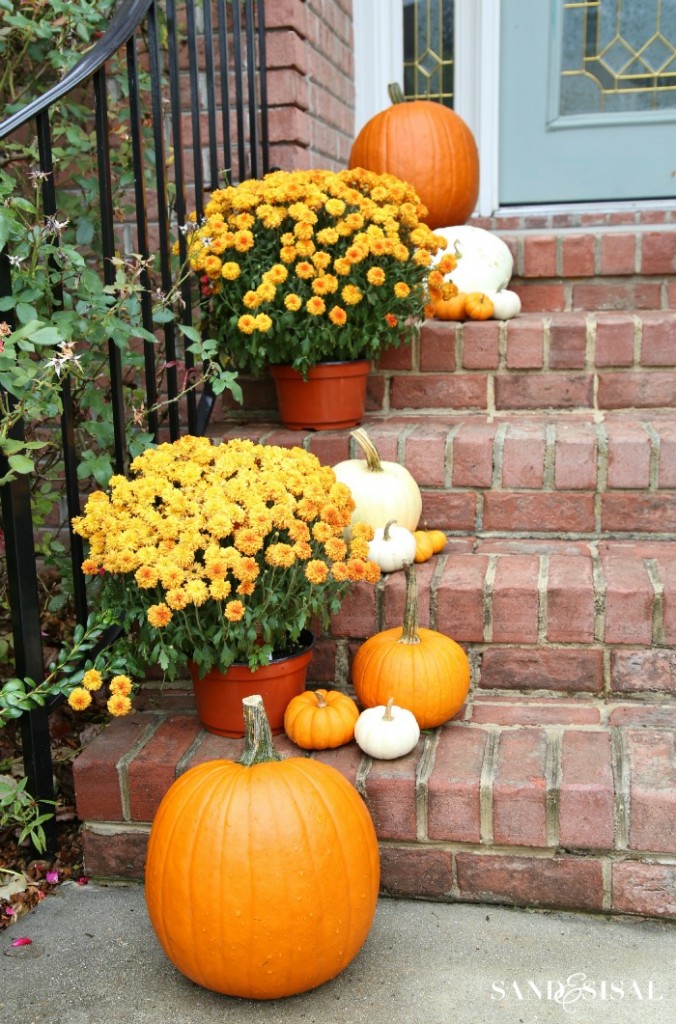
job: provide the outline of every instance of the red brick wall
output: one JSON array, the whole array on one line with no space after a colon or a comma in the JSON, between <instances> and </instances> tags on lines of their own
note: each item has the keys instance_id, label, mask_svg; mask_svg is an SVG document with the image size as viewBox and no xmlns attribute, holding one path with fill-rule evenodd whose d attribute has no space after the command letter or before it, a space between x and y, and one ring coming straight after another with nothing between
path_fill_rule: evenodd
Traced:
<instances>
[{"instance_id":1,"label":"red brick wall","mask_svg":"<svg viewBox=\"0 0 676 1024\"><path fill-rule=\"evenodd\" d=\"M271 165L287 170L314 167L338 169L346 166L354 133L354 78L352 0L277 0L266 8L266 35Z\"/></svg>"}]
</instances>

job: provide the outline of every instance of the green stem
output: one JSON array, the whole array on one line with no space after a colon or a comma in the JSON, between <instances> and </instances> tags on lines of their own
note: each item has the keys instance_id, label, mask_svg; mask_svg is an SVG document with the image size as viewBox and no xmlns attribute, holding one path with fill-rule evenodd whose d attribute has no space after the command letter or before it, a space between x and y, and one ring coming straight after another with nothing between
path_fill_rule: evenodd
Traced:
<instances>
[{"instance_id":1,"label":"green stem","mask_svg":"<svg viewBox=\"0 0 676 1024\"><path fill-rule=\"evenodd\" d=\"M393 105L396 104L405 102L405 97L402 89L398 82L388 84L388 95Z\"/></svg>"},{"instance_id":2,"label":"green stem","mask_svg":"<svg viewBox=\"0 0 676 1024\"><path fill-rule=\"evenodd\" d=\"M420 644L420 637L418 633L418 598L417 577L414 565L408 562L404 567L406 579L405 608L402 634L397 642L404 644Z\"/></svg>"},{"instance_id":3,"label":"green stem","mask_svg":"<svg viewBox=\"0 0 676 1024\"><path fill-rule=\"evenodd\" d=\"M351 436L355 439L365 454L367 466L367 470L371 472L383 472L383 469L378 451L366 431L362 428L358 428L351 432Z\"/></svg>"},{"instance_id":4,"label":"green stem","mask_svg":"<svg viewBox=\"0 0 676 1024\"><path fill-rule=\"evenodd\" d=\"M265 762L282 761L281 756L274 747L272 736L262 697L256 694L242 699L245 728L245 747L238 763L246 767Z\"/></svg>"}]
</instances>

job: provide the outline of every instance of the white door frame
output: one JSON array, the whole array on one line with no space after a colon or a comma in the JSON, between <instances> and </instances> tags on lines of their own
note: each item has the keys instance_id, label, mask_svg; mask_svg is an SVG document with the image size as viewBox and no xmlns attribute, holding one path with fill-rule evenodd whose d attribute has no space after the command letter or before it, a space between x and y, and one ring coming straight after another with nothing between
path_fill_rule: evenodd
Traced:
<instances>
[{"instance_id":1,"label":"white door frame","mask_svg":"<svg viewBox=\"0 0 676 1024\"><path fill-rule=\"evenodd\" d=\"M476 214L488 217L498 209L498 150L500 21L500 0L455 0L455 38L462 41L455 54L455 110L468 124L475 136L480 155L480 188ZM402 0L353 0L355 77L355 135L367 120L389 105L387 86L390 81L403 81L403 31Z\"/></svg>"}]
</instances>

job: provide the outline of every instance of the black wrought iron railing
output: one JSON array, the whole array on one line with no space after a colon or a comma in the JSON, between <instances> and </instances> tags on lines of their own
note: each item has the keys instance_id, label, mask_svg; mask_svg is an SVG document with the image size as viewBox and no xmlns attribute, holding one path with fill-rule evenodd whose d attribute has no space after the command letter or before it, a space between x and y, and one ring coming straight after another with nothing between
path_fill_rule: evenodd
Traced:
<instances>
[{"instance_id":1,"label":"black wrought iron railing","mask_svg":"<svg viewBox=\"0 0 676 1024\"><path fill-rule=\"evenodd\" d=\"M181 314L158 325L153 320L151 288L158 286L167 294L176 283L176 267L186 260L186 240L181 228L193 209L199 219L207 194L224 183L262 175L268 171L267 99L265 69L265 20L262 0L122 0L104 34L63 79L0 125L0 147L15 139L36 135L44 216L56 216L58 203L53 138L64 98L77 95L91 105L98 195L97 249L89 242L85 254L88 266L97 270L106 287L116 288L115 258L126 248L141 258L141 314L143 327L158 338L158 344L142 341L148 431L155 439L162 433L174 440L181 432L204 433L213 401L208 386L179 400L178 366L190 369L192 357L184 343L179 324L191 326L199 297L189 276L180 281ZM8 589L15 663L10 674L39 683L45 674L31 474L20 473L0 487ZM121 225L115 203L111 155L117 142L109 112L110 89L109 64L116 59L126 70L123 90L131 151L133 215ZM20 721L28 788L46 809L54 794L49 729L50 703L24 714ZM78 467L84 455L68 376L59 381L62 409L60 423L51 424L62 451L63 500L67 522L80 513L82 488ZM115 472L124 473L128 460L124 370L118 345L108 341L106 390L112 413L114 442L111 460ZM80 570L83 554L80 538L69 534L74 610L79 623L85 624L89 611L85 579ZM11 239L0 252L0 301L12 297L14 266ZM11 426L10 438L22 443L32 425L20 419ZM17 325L10 302L4 302L0 316L12 331ZM146 264L152 251L156 256L157 280L151 281ZM159 391L166 397L166 416L161 424L157 410ZM9 473L8 457L0 452L0 479ZM16 408L16 396L4 391L4 408ZM47 823L48 843L53 846L56 835L54 821Z\"/></svg>"}]
</instances>

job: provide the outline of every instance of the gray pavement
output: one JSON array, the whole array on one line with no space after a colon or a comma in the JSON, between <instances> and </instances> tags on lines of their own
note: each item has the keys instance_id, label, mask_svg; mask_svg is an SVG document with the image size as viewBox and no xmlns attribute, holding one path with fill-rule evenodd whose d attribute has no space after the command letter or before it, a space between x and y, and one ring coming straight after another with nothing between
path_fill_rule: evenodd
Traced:
<instances>
[{"instance_id":1,"label":"gray pavement","mask_svg":"<svg viewBox=\"0 0 676 1024\"><path fill-rule=\"evenodd\" d=\"M165 957L148 923L142 887L65 884L33 911L0 935L0 1024L267 1024L271 1022L307 1024L522 1024L603 1024L674 1024L676 1020L676 923L511 909L499 907L381 899L369 937L359 954L339 977L308 993L278 1001L256 1002L229 998L200 989L180 975ZM21 935L32 938L32 945L13 947L11 941Z\"/></svg>"}]
</instances>

